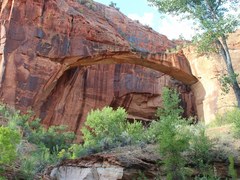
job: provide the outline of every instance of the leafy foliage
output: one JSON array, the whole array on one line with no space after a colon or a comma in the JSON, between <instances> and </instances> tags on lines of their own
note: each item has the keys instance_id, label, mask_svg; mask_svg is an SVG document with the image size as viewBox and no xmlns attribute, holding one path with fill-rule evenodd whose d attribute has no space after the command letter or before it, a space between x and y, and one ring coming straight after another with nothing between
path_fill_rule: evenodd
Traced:
<instances>
[{"instance_id":1,"label":"leafy foliage","mask_svg":"<svg viewBox=\"0 0 240 180\"><path fill-rule=\"evenodd\" d=\"M223 114L219 115L217 115L215 119L210 125L211 126L220 126L228 124L233 124L234 132L236 137L240 137L240 109L238 108L234 108L231 110L227 111Z\"/></svg>"},{"instance_id":2,"label":"leafy foliage","mask_svg":"<svg viewBox=\"0 0 240 180\"><path fill-rule=\"evenodd\" d=\"M166 169L168 173L168 179L183 179L184 175L184 169L183 169L186 162L183 156L182 157L182 153L188 149L189 145L190 136L189 135L185 130L184 132L184 126L186 126L186 121L178 119L173 119L169 116L170 117L165 117L165 119L161 120L160 124L161 132L158 137L159 147L160 154L164 157L163 163L165 164Z\"/></svg>"},{"instance_id":3,"label":"leafy foliage","mask_svg":"<svg viewBox=\"0 0 240 180\"><path fill-rule=\"evenodd\" d=\"M163 162L166 168L168 174L167 177L169 179L180 179L184 176L183 172L184 172L183 168L186 163L182 153L188 149L190 137L186 130L187 121L181 118L180 115L182 113L182 109L179 105L180 100L179 95L176 90L172 90L168 88L164 88L162 98L163 96L163 108L157 110L157 115L159 119L155 131L159 131L157 133L157 137L159 148L160 153L164 158Z\"/></svg>"},{"instance_id":4,"label":"leafy foliage","mask_svg":"<svg viewBox=\"0 0 240 180\"><path fill-rule=\"evenodd\" d=\"M8 162L16 157L16 153L20 154L17 159L20 165L20 173L17 175L23 179L34 179L35 175L42 172L47 165L54 164L60 160L57 156L58 152L71 146L72 140L75 138L74 133L69 132L65 132L66 127L60 126L53 126L46 130L40 123L40 119L32 119L33 114L31 112L24 114L20 114L20 112L13 109L4 105L0 105L0 113L3 118L8 121L7 127L0 127L0 148L2 149L1 145L4 145L3 149L4 150L0 152L0 165L3 157L3 161L4 165ZM30 142L32 147L29 149L24 146ZM16 144L19 144L17 150L16 149ZM21 137L20 135L18 132L21 132ZM1 153L5 153L3 155ZM4 138L1 137L4 136Z\"/></svg>"},{"instance_id":5,"label":"leafy foliage","mask_svg":"<svg viewBox=\"0 0 240 180\"><path fill-rule=\"evenodd\" d=\"M157 113L156 112L157 118L158 116L160 120L170 116L173 118L171 119L178 119L181 115L183 112L183 110L181 106L179 106L180 100L178 92L175 90L174 90L167 88L163 88L162 96L162 100L163 106L162 108L158 108Z\"/></svg>"},{"instance_id":6,"label":"leafy foliage","mask_svg":"<svg viewBox=\"0 0 240 180\"><path fill-rule=\"evenodd\" d=\"M36 129L31 133L30 132L27 138L29 142L36 144L41 144L43 145L50 150L51 153L60 149L66 149L70 146L72 142L75 137L74 133L70 132L65 132L66 130L66 126L52 126L47 129L40 127ZM38 122L34 121L30 124L34 123L34 124Z\"/></svg>"},{"instance_id":7,"label":"leafy foliage","mask_svg":"<svg viewBox=\"0 0 240 180\"><path fill-rule=\"evenodd\" d=\"M120 9L121 8L117 7L117 4L112 1L111 1L109 5L109 6L114 8L119 11Z\"/></svg>"},{"instance_id":8,"label":"leafy foliage","mask_svg":"<svg viewBox=\"0 0 240 180\"><path fill-rule=\"evenodd\" d=\"M189 19L193 19L199 21L195 23L197 23L199 30L203 30L208 33L205 35L207 40L208 38L213 40L217 38L227 34L233 32L239 24L238 14L232 14L228 12L232 10L232 11L236 12L239 4L239 0L233 0L230 2L227 0L198 0L194 1L178 0L148 0L150 3L158 8L160 12L169 14L178 15L182 16Z\"/></svg>"},{"instance_id":9,"label":"leafy foliage","mask_svg":"<svg viewBox=\"0 0 240 180\"><path fill-rule=\"evenodd\" d=\"M18 131L10 129L11 128L7 127L0 126L0 166L3 165L12 163L16 158L17 152L17 146L20 142L20 135Z\"/></svg>"},{"instance_id":10,"label":"leafy foliage","mask_svg":"<svg viewBox=\"0 0 240 180\"><path fill-rule=\"evenodd\" d=\"M127 121L127 115L126 111L122 108L118 108L115 112L111 107L106 107L101 110L98 109L94 111L92 111L88 114L87 119L85 123L85 127L82 130L84 143L84 147L95 147L105 149L109 149L113 147L122 146L129 144L133 144L136 143L142 139L144 130L143 125L139 122L135 121L131 123Z\"/></svg>"},{"instance_id":11,"label":"leafy foliage","mask_svg":"<svg viewBox=\"0 0 240 180\"><path fill-rule=\"evenodd\" d=\"M206 136L205 131L205 127L202 125L200 124L196 126L190 126L190 129L189 136L191 136L189 150L191 154L191 161L196 165L196 169L197 168L200 170L201 174L206 175L206 176L211 174L210 169L211 171L210 165L209 165L212 160L213 156L209 152L211 151L209 150L213 148L213 141L212 141Z\"/></svg>"},{"instance_id":12,"label":"leafy foliage","mask_svg":"<svg viewBox=\"0 0 240 180\"><path fill-rule=\"evenodd\" d=\"M224 116L223 117L227 120L225 121L230 121L234 123L234 129L236 137L240 137L240 109L236 108L231 111L226 112Z\"/></svg>"},{"instance_id":13,"label":"leafy foliage","mask_svg":"<svg viewBox=\"0 0 240 180\"><path fill-rule=\"evenodd\" d=\"M240 88L238 84L232 63L231 57L227 43L228 34L234 32L240 24L240 14L237 10L240 4L240 0L193 0L195 1L187 0L148 0L151 4L156 6L160 12L180 16L186 18L195 20L195 25L198 33L193 39L198 48L198 53L216 52L220 54L223 58L225 62L227 69L228 75L230 78L232 80L227 82L232 84L236 98L238 102L238 107L240 107ZM225 83L229 80L225 78Z\"/></svg>"},{"instance_id":14,"label":"leafy foliage","mask_svg":"<svg viewBox=\"0 0 240 180\"><path fill-rule=\"evenodd\" d=\"M221 85L221 90L224 91L222 92L226 94L229 93L230 89L230 87L232 87L234 80L235 79L237 78L239 74L234 74L236 73L229 75L224 74L226 75L221 76L219 80Z\"/></svg>"},{"instance_id":15,"label":"leafy foliage","mask_svg":"<svg viewBox=\"0 0 240 180\"><path fill-rule=\"evenodd\" d=\"M58 153L58 157L62 159L67 158L74 159L74 158L102 151L111 149L117 147L129 145L137 144L143 141L145 135L145 131L143 126L141 122L135 121L131 123L127 121L127 114L125 110L121 107L116 110L110 107L105 107L101 110L97 109L98 110L92 110L88 115L86 120L85 125L82 129L84 144L74 144L66 150L64 149Z\"/></svg>"},{"instance_id":16,"label":"leafy foliage","mask_svg":"<svg viewBox=\"0 0 240 180\"><path fill-rule=\"evenodd\" d=\"M238 124L240 113L238 109L236 108L233 109L228 111L227 111L223 114L217 114L215 118L208 126L213 127L217 127L229 124ZM239 130L240 132L240 125L236 125L239 126ZM238 128L234 129L237 131L239 131L237 130Z\"/></svg>"},{"instance_id":17,"label":"leafy foliage","mask_svg":"<svg viewBox=\"0 0 240 180\"><path fill-rule=\"evenodd\" d=\"M50 165L55 164L59 161L59 158L57 157L57 153L50 153L50 150L44 146L37 146L36 149L29 154L20 157L21 166L20 167L20 173L23 179L30 179L28 180L34 179L36 175L43 172L46 167Z\"/></svg>"},{"instance_id":18,"label":"leafy foliage","mask_svg":"<svg viewBox=\"0 0 240 180\"><path fill-rule=\"evenodd\" d=\"M174 120L179 120L182 114L183 110L181 106L179 106L180 101L179 96L179 95L176 90L174 90L167 88L163 88L162 97L162 101L163 107L157 109L156 116L158 117L158 121L153 121L146 132L146 138L148 141L153 143L156 142L158 136L160 135L161 131L161 123L159 123L160 121L170 117Z\"/></svg>"},{"instance_id":19,"label":"leafy foliage","mask_svg":"<svg viewBox=\"0 0 240 180\"><path fill-rule=\"evenodd\" d=\"M179 105L180 100L177 92L168 88L164 88L163 93L163 109L158 109L157 114L159 120L150 125L150 135L155 133L155 136L150 136L152 141L155 137L159 146L159 151L163 158L164 156L163 162L167 171L167 179L184 179L185 173L185 166L187 162L186 156L182 155L186 152L190 152L193 162L202 173L203 174L209 175L209 168L208 164L211 160L211 156L208 151L212 148L212 143L205 134L205 128L202 126L196 126L190 125L190 121L185 119L181 117L182 109Z\"/></svg>"},{"instance_id":20,"label":"leafy foliage","mask_svg":"<svg viewBox=\"0 0 240 180\"><path fill-rule=\"evenodd\" d=\"M66 126L51 126L51 127L47 129L43 127L40 123L41 120L37 118L32 120L33 121L30 120L33 115L34 114L30 111L25 114L20 114L20 112L3 105L1 105L0 108L0 114L2 114L4 118L8 119L8 127L9 127L13 129L21 129L23 133L23 137L31 143L38 145L43 145L48 148L49 148L51 152L55 151L58 147L58 149L68 148L75 137L74 133L70 132L65 132L66 130Z\"/></svg>"},{"instance_id":21,"label":"leafy foliage","mask_svg":"<svg viewBox=\"0 0 240 180\"><path fill-rule=\"evenodd\" d=\"M231 156L229 156L228 160L229 158L229 164L228 171L230 176L233 180L237 180L237 173L235 169L234 168L234 158Z\"/></svg>"}]
</instances>

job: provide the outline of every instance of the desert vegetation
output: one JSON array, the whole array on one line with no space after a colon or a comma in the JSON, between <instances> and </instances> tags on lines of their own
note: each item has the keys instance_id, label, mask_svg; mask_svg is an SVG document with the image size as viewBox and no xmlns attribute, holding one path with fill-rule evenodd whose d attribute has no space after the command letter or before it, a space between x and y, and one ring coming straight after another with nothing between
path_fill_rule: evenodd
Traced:
<instances>
[{"instance_id":1,"label":"desert vegetation","mask_svg":"<svg viewBox=\"0 0 240 180\"><path fill-rule=\"evenodd\" d=\"M150 144L156 144L156 150L162 158L162 163L166 172L167 179L183 179L192 176L188 169L194 167L199 173L193 178L198 179L218 179L211 164L213 160L214 156L212 149L214 148L214 141L209 139L206 133L206 127L200 124L196 125L192 124L191 118L187 119L182 118L181 114L183 111L179 104L180 100L177 92L168 88L163 88L163 107L158 109L156 113L157 119L145 128L140 121L135 121L131 123L127 121L127 112L121 107L115 110L110 107L106 107L101 110L92 110L88 116L84 128L82 128L83 140L82 144L73 143L74 138L74 134L66 131L66 127L62 126L55 126L45 129L40 123L40 119L32 119L32 113L22 114L18 111L3 105L0 106L1 120L6 125L1 125L0 130L0 145L1 149L0 156L1 179L7 179L10 173L16 179L38 179L47 167L58 163L65 159L74 159L88 155L113 149L125 146L140 146ZM227 113L223 116L218 116L212 126L219 126L231 123L234 129L235 134L235 138L239 138L240 127L239 114L239 109L235 109ZM229 164L229 177L236 177L236 173L234 167L234 158L229 153L227 156Z\"/></svg>"}]
</instances>

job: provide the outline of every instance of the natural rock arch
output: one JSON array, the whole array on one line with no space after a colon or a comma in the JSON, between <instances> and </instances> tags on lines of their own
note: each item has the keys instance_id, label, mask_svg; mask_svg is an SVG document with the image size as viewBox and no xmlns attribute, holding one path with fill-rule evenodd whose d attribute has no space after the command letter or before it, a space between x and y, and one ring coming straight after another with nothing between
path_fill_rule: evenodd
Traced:
<instances>
[{"instance_id":1,"label":"natural rock arch","mask_svg":"<svg viewBox=\"0 0 240 180\"><path fill-rule=\"evenodd\" d=\"M167 74L180 81L186 84L194 84L197 80L192 74L188 61L182 53L165 54L166 49L173 48L177 46L165 36L159 34L148 27L142 25L138 22L130 19L112 7L108 7L98 3L93 3L90 9L86 4L81 4L74 0L56 0L48 1L42 0L36 1L30 0L16 1L4 0L0 5L1 40L0 49L0 81L1 85L0 96L3 101L20 109L25 110L31 107L45 117L49 117L48 113L41 110L44 106L48 107L49 99L54 98L53 90L59 87L61 91L65 91L64 96L68 94L69 88L74 86L64 86L64 84L72 82L65 82L66 76L71 76L76 73L76 77L83 77L85 72L83 67L96 64L105 64L124 63L135 64L157 70L160 74ZM75 121L79 121L80 114L71 114L71 109L76 108L70 103L68 111L63 108L52 109L59 114L64 113ZM55 114L49 121L56 120L58 124L62 124L65 119ZM73 94L70 98L79 98ZM64 80L63 84L57 83ZM81 80L77 83L81 86L85 84L79 84ZM80 75L75 72L79 71ZM108 80L105 78L104 83Z\"/></svg>"}]
</instances>

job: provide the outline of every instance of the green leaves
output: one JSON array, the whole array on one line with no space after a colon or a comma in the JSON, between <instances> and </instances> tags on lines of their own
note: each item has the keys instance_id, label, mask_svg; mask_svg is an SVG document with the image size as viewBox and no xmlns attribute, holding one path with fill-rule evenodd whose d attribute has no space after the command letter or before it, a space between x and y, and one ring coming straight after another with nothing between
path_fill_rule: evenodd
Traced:
<instances>
[{"instance_id":1,"label":"green leaves","mask_svg":"<svg viewBox=\"0 0 240 180\"><path fill-rule=\"evenodd\" d=\"M225 75L221 76L219 80L221 85L221 90L224 91L222 92L226 94L229 93L230 89L230 88L233 84L234 80L238 77L238 74L235 74L235 73L231 75Z\"/></svg>"},{"instance_id":2,"label":"green leaves","mask_svg":"<svg viewBox=\"0 0 240 180\"><path fill-rule=\"evenodd\" d=\"M162 93L162 100L163 106L162 108L158 108L156 115L161 119L165 119L163 118L170 116L174 119L180 117L183 112L183 110L181 106L179 106L180 101L179 96L179 95L176 90L172 90L164 87Z\"/></svg>"},{"instance_id":3,"label":"green leaves","mask_svg":"<svg viewBox=\"0 0 240 180\"><path fill-rule=\"evenodd\" d=\"M17 155L17 146L20 142L20 135L18 131L10 129L11 128L7 127L0 126L0 165L4 165L9 164L14 161Z\"/></svg>"},{"instance_id":4,"label":"green leaves","mask_svg":"<svg viewBox=\"0 0 240 180\"><path fill-rule=\"evenodd\" d=\"M182 109L179 105L180 100L179 95L175 90L164 88L163 93L163 105L162 109L158 109L157 114L159 121L151 123L150 127L147 134L151 141L153 141L155 137L159 146L159 151L163 158L163 162L165 166L167 173L167 179L184 179L185 173L185 166L187 161L183 153L188 151L191 155L191 158L198 168L201 170L205 170L204 168L208 169L209 155L209 151L212 146L212 144L205 134L205 128L201 126L193 126L189 125L189 121L181 117ZM201 164L201 168L202 169L197 165ZM200 172L204 174L203 171Z\"/></svg>"},{"instance_id":5,"label":"green leaves","mask_svg":"<svg viewBox=\"0 0 240 180\"><path fill-rule=\"evenodd\" d=\"M82 145L86 148L93 147L99 148L103 150L110 149L114 147L137 143L139 141L143 138L144 130L142 123L135 121L131 123L127 121L127 114L125 110L121 107L116 110L110 107L105 107L101 110L98 109L89 113L86 120L85 125L82 129L84 144Z\"/></svg>"},{"instance_id":6,"label":"green leaves","mask_svg":"<svg viewBox=\"0 0 240 180\"><path fill-rule=\"evenodd\" d=\"M66 149L71 146L72 140L75 138L74 133L66 132L66 127L62 126L53 126L47 129L44 128L40 123L40 119L35 119L31 121L32 113L20 114L20 112L6 106L0 104L0 114L6 121L6 127L0 126L0 166L4 166L9 164L16 159L17 151L19 156L17 157L18 163L20 167L19 173L23 176L21 179L34 179L34 176L38 173L43 172L44 168L48 165L56 163L59 159L57 157L57 153L63 149ZM30 145L31 148L27 147ZM21 137L19 132L21 132Z\"/></svg>"},{"instance_id":7,"label":"green leaves","mask_svg":"<svg viewBox=\"0 0 240 180\"><path fill-rule=\"evenodd\" d=\"M160 13L169 14L185 17L186 18L195 20L196 23L200 32L199 34L202 34L203 41L207 42L206 41L207 37L209 39L208 42L210 42L207 47L211 47L215 40L223 35L225 36L230 33L235 31L240 22L239 17L239 13L235 12L237 5L239 8L240 2L238 1L232 1L230 2L226 0L148 0L151 4L155 6L159 9ZM202 39L196 38L200 41ZM207 50L207 48L204 49Z\"/></svg>"},{"instance_id":8,"label":"green leaves","mask_svg":"<svg viewBox=\"0 0 240 180\"><path fill-rule=\"evenodd\" d=\"M228 34L233 32L239 27L240 23L240 11L238 10L240 6L240 1L234 0L229 1L227 0L148 0L151 4L157 7L161 13L174 15L181 16L185 18L194 20L197 31L197 35L193 38L194 42L198 47L197 52L201 54L204 53L215 52L221 55L223 58L227 67L228 75L232 76L234 74L234 69L232 66L231 57L227 43ZM240 108L240 88L235 77L232 82L232 86L239 106Z\"/></svg>"}]
</instances>

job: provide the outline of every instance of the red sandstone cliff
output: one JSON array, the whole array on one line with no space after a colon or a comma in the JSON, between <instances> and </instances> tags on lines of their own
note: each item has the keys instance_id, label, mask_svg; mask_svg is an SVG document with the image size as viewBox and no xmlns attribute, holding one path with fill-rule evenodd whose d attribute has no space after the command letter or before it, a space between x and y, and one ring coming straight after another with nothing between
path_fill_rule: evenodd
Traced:
<instances>
[{"instance_id":1,"label":"red sandstone cliff","mask_svg":"<svg viewBox=\"0 0 240 180\"><path fill-rule=\"evenodd\" d=\"M190 89L180 81L186 84L194 84L197 80L191 73L190 65L182 53L172 54L165 54L165 49L176 46L170 40L148 28L128 18L114 8L107 7L101 4L88 1L79 2L72 0L23 0L19 1L3 0L0 4L0 21L1 25L0 34L0 96L3 101L11 105L24 110L31 108L41 117L45 125L67 124L71 130L78 132L89 110L109 105L114 107L121 106L126 108L132 118L136 117L143 120L148 120L154 117L156 108L161 105L161 92L163 86L176 86L181 92L186 115L194 114L193 95Z\"/></svg>"},{"instance_id":2,"label":"red sandstone cliff","mask_svg":"<svg viewBox=\"0 0 240 180\"><path fill-rule=\"evenodd\" d=\"M227 74L226 67L225 63L221 56L217 54L213 54L209 55L203 54L201 55L197 54L193 47L188 47L184 49L184 53L188 59L193 73L198 79L198 82L191 86L192 90L196 96L196 104L197 112L199 119L204 120L205 123L209 123L214 119L217 114L222 114L232 108L237 104L234 92L231 88L229 93L225 94L221 89L221 85L219 81L222 75ZM240 72L240 30L237 31L229 35L228 40L229 51L231 55L233 65L235 72L239 74ZM240 76L238 76L238 82L240 82Z\"/></svg>"}]
</instances>

